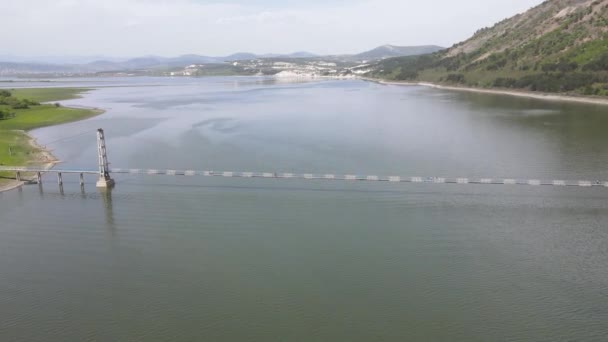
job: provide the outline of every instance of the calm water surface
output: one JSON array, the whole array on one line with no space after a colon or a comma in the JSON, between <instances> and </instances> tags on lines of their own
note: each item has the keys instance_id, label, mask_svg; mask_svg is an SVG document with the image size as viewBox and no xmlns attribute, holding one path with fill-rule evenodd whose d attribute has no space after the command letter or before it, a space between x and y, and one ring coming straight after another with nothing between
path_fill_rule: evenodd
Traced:
<instances>
[{"instance_id":1,"label":"calm water surface","mask_svg":"<svg viewBox=\"0 0 608 342\"><path fill-rule=\"evenodd\" d=\"M49 175L42 189L34 185L0 195L0 334L2 341L480 341L605 341L608 337L608 190L596 189L352 183L290 180L179 178L156 176L119 176L117 188L109 194L95 191L92 177L82 193L76 176L64 176L65 188L61 193ZM37 130L33 134L70 168L95 168L95 128L104 127L113 168L136 168L377 174L384 175L608 180L608 108L498 96L452 92L416 87L385 86L358 81L283 83L260 78L151 79L151 78L58 81L45 86L71 85L103 86L68 104L104 107L107 113L87 121Z\"/></svg>"}]
</instances>

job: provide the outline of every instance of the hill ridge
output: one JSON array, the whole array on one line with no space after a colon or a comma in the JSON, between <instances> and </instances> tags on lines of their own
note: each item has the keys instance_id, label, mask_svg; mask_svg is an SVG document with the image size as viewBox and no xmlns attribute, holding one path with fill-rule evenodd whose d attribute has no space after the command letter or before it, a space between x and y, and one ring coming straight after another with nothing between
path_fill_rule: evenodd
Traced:
<instances>
[{"instance_id":1,"label":"hill ridge","mask_svg":"<svg viewBox=\"0 0 608 342\"><path fill-rule=\"evenodd\" d=\"M380 62L376 67L373 76L396 80L414 80L456 84L482 88L497 87L549 92L568 92L586 95L608 95L608 0L549 0L525 12L504 20L491 27L478 30L472 37L444 51L423 57L391 59Z\"/></svg>"}]
</instances>

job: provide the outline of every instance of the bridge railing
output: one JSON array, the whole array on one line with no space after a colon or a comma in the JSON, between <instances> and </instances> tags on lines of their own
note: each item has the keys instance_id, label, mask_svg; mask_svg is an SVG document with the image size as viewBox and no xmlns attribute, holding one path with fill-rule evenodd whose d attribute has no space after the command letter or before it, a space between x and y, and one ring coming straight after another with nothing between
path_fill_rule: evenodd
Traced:
<instances>
[{"instance_id":1,"label":"bridge railing","mask_svg":"<svg viewBox=\"0 0 608 342\"><path fill-rule=\"evenodd\" d=\"M531 179L497 178L432 177L410 176L388 176L349 174L315 173L264 172L232 171L211 171L159 169L113 168L107 171L112 174L123 174L152 176L156 175L192 177L196 176L209 177L240 178L288 179L335 181L348 181L399 183L446 184L456 184L463 185L468 184L491 185L549 186L564 187L601 187L608 188L608 181L570 180L549 180ZM0 171L16 172L18 179L21 173L34 173L38 175L38 181L42 181L40 175L44 173L53 173L58 175L61 184L61 174L80 174L82 184L84 174L98 174L99 170L75 169L47 169L20 167L0 166Z\"/></svg>"}]
</instances>

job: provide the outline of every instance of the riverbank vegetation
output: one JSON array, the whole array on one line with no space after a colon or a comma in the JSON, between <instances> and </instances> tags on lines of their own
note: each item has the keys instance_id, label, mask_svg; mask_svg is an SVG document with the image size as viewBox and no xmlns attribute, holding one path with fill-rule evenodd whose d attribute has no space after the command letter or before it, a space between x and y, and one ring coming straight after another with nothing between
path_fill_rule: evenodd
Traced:
<instances>
[{"instance_id":1,"label":"riverbank vegetation","mask_svg":"<svg viewBox=\"0 0 608 342\"><path fill-rule=\"evenodd\" d=\"M14 97L22 99L28 99L33 101L44 102L61 101L81 98L82 93L93 90L90 88L63 88L55 87L53 88L25 88L13 89L10 91Z\"/></svg>"},{"instance_id":2,"label":"riverbank vegetation","mask_svg":"<svg viewBox=\"0 0 608 342\"><path fill-rule=\"evenodd\" d=\"M101 110L80 108L70 108L54 102L69 99L78 98L82 92L90 90L83 88L40 88L38 89L22 89L12 90L0 89L0 165L23 166L45 162L40 157L40 150L33 145L27 131L34 129L85 119L100 114ZM0 185L2 185L2 178L10 175L0 173ZM42 102L53 102L48 105Z\"/></svg>"}]
</instances>

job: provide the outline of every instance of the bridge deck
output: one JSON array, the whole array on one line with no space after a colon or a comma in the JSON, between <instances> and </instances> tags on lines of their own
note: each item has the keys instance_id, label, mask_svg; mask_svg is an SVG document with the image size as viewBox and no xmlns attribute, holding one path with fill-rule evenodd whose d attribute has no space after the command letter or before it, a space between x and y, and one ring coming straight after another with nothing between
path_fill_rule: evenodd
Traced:
<instances>
[{"instance_id":1,"label":"bridge deck","mask_svg":"<svg viewBox=\"0 0 608 342\"><path fill-rule=\"evenodd\" d=\"M75 174L97 174L100 172L96 170L88 170L66 169L44 169L38 168L16 167L8 167L0 166L0 171L20 172L39 173L52 173Z\"/></svg>"},{"instance_id":2,"label":"bridge deck","mask_svg":"<svg viewBox=\"0 0 608 342\"><path fill-rule=\"evenodd\" d=\"M459 178L425 177L382 176L370 175L340 174L299 173L253 172L177 170L137 169L126 169L112 168L109 173L118 174L145 175L191 176L238 178L292 179L339 181L358 181L373 182L406 183L449 184L513 185L539 186L580 187L603 187L608 188L608 182L604 181L572 180L507 179L503 178ZM98 170L58 169L47 170L34 168L0 166L0 171L43 173L80 174L98 174Z\"/></svg>"}]
</instances>

